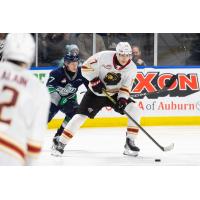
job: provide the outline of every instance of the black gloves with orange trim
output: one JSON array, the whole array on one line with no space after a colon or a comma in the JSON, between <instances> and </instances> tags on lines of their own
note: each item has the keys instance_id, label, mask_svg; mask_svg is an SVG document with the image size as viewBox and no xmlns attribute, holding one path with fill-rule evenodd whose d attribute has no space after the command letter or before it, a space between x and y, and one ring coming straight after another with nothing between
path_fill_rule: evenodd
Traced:
<instances>
[{"instance_id":1,"label":"black gloves with orange trim","mask_svg":"<svg viewBox=\"0 0 200 200\"><path fill-rule=\"evenodd\" d=\"M124 114L124 110L126 107L128 103L128 102L129 101L124 98L119 98L114 107L114 110L119 113L123 115Z\"/></svg>"},{"instance_id":2,"label":"black gloves with orange trim","mask_svg":"<svg viewBox=\"0 0 200 200\"><path fill-rule=\"evenodd\" d=\"M93 91L98 93L101 94L103 89L107 89L106 88L104 84L99 78L100 77L97 77L95 78L91 81L90 81L92 89L93 89Z\"/></svg>"}]
</instances>

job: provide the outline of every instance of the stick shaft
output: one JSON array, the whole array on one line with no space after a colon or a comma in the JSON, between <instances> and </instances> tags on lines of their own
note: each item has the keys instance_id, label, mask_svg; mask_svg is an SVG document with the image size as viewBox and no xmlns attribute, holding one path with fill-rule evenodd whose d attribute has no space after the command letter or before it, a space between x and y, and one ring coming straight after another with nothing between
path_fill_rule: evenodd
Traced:
<instances>
[{"instance_id":1,"label":"stick shaft","mask_svg":"<svg viewBox=\"0 0 200 200\"><path fill-rule=\"evenodd\" d=\"M138 127L139 128L151 139L154 143L155 144L163 151L164 151L164 147L159 144L143 127L139 126L141 125L135 120L134 120L132 116L130 116L124 109L124 113L130 118L128 119L132 120ZM103 93L108 97L110 101L112 101L115 106L116 102L106 91L107 90L103 90Z\"/></svg>"}]
</instances>

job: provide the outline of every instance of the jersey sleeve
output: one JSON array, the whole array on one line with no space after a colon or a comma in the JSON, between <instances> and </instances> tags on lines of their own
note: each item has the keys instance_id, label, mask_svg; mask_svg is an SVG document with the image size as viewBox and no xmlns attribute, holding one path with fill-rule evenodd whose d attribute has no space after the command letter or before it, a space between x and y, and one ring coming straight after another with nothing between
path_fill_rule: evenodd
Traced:
<instances>
[{"instance_id":1,"label":"jersey sleeve","mask_svg":"<svg viewBox=\"0 0 200 200\"><path fill-rule=\"evenodd\" d=\"M50 97L48 92L45 87L39 94L37 100L35 100L36 102L35 107L32 108L35 110L32 114L34 113L33 118L32 116L32 121L30 125L30 132L27 139L27 157L26 161L28 165L32 165L34 162L34 161L39 155L41 151L42 147L42 145L45 133L47 132L47 123L49 110L50 104Z\"/></svg>"},{"instance_id":2,"label":"jersey sleeve","mask_svg":"<svg viewBox=\"0 0 200 200\"><path fill-rule=\"evenodd\" d=\"M135 79L136 77L137 72L136 68L134 69L130 69L132 70L127 71L123 78L121 87L120 87L118 95L118 99L121 98L129 99L128 98L130 97L130 93Z\"/></svg>"},{"instance_id":3,"label":"jersey sleeve","mask_svg":"<svg viewBox=\"0 0 200 200\"><path fill-rule=\"evenodd\" d=\"M47 81L46 86L48 87L49 93L55 92L58 85L60 83L58 82L59 78L58 74L54 71L51 71L49 75L49 77Z\"/></svg>"},{"instance_id":4,"label":"jersey sleeve","mask_svg":"<svg viewBox=\"0 0 200 200\"><path fill-rule=\"evenodd\" d=\"M59 91L57 91L57 89L59 86L59 76L58 71L56 74L56 71L51 71L49 75L48 81L47 81L46 85L50 94L51 98L51 102L57 106L59 103L61 99L61 97L59 93Z\"/></svg>"},{"instance_id":5,"label":"jersey sleeve","mask_svg":"<svg viewBox=\"0 0 200 200\"><path fill-rule=\"evenodd\" d=\"M90 81L99 76L99 64L100 54L98 53L94 55L87 59L83 64L81 68L81 70L83 77L84 77L89 81Z\"/></svg>"}]
</instances>

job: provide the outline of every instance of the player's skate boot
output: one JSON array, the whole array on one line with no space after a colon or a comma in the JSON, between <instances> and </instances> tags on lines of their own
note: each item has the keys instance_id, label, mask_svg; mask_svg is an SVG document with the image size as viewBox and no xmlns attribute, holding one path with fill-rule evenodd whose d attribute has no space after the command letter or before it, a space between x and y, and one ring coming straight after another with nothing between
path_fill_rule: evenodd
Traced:
<instances>
[{"instance_id":1,"label":"player's skate boot","mask_svg":"<svg viewBox=\"0 0 200 200\"><path fill-rule=\"evenodd\" d=\"M60 142L59 141L59 137L57 137L56 139L55 137L55 141L53 138L53 142L51 155L56 156L60 156L64 153L64 149L66 145L67 144L64 144Z\"/></svg>"},{"instance_id":2,"label":"player's skate boot","mask_svg":"<svg viewBox=\"0 0 200 200\"><path fill-rule=\"evenodd\" d=\"M52 148L51 146L52 154L54 152L56 144L57 146L59 141L59 136L54 136L53 141Z\"/></svg>"},{"instance_id":3,"label":"player's skate boot","mask_svg":"<svg viewBox=\"0 0 200 200\"><path fill-rule=\"evenodd\" d=\"M58 145L59 139L60 136L54 136L53 141L52 149L54 149L54 146L57 145Z\"/></svg>"},{"instance_id":4,"label":"player's skate boot","mask_svg":"<svg viewBox=\"0 0 200 200\"><path fill-rule=\"evenodd\" d=\"M126 143L124 147L125 149L123 154L125 155L134 156L136 157L136 155L137 157L140 150L135 144L134 140L131 140L128 136L126 139Z\"/></svg>"}]
</instances>

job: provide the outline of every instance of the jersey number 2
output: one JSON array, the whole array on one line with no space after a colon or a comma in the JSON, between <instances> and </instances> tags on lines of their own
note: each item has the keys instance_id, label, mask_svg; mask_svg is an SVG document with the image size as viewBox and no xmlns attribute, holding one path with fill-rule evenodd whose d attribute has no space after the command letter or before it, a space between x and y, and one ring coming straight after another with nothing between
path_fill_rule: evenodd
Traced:
<instances>
[{"instance_id":1,"label":"jersey number 2","mask_svg":"<svg viewBox=\"0 0 200 200\"><path fill-rule=\"evenodd\" d=\"M2 115L2 111L7 108L8 109L13 106L15 106L16 102L17 102L18 94L19 94L18 91L13 88L12 88L8 86L4 86L2 89L0 96L0 122L4 123L9 124L11 123L11 119L4 119L4 117ZM9 96L9 98L6 97ZM4 98L1 98L2 97Z\"/></svg>"}]
</instances>

